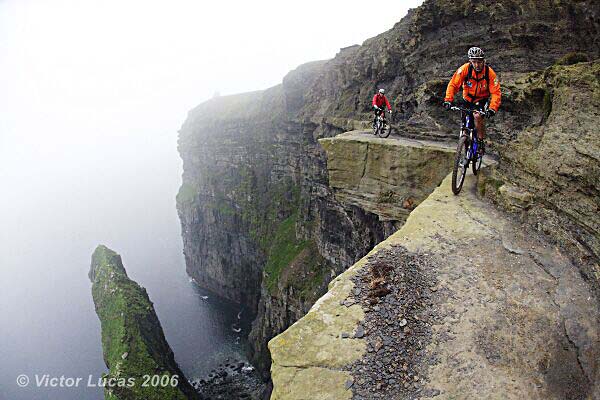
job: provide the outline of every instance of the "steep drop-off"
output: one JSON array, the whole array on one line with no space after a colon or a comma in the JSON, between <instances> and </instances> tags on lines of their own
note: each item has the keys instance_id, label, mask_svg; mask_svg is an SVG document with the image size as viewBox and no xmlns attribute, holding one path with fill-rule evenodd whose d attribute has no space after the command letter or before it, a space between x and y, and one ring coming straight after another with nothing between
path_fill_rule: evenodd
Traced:
<instances>
[{"instance_id":1,"label":"steep drop-off","mask_svg":"<svg viewBox=\"0 0 600 400\"><path fill-rule=\"evenodd\" d=\"M572 246L581 252L581 271L594 282L598 282L598 211L597 181L598 174L597 135L590 138L591 147L565 154L571 161L575 156L588 174L580 178L571 167L559 169L540 163L533 167L524 150L515 162L529 165L528 178L523 181L508 162L522 145L515 141L519 134L536 125L540 137L551 117L554 92L544 88L564 82L550 72L530 73L559 63L566 64L597 59L600 54L600 5L594 1L504 1L458 2L427 0L388 31L359 45L342 49L333 60L308 63L287 74L281 85L262 91L211 99L192 110L179 133L179 150L184 163L183 183L177 198L188 273L201 285L242 303L257 314L251 337L258 366L267 374L270 360L265 343L307 312L314 301L325 291L327 283L401 226L406 216L396 204L394 214L377 214L377 207L367 206L361 190L348 190L330 185L325 153L317 139L368 126L370 101L375 88L385 85L397 114L396 130L405 137L424 139L454 139L457 120L439 107L446 83L454 70L464 62L464 55L470 45L484 46L503 86L503 103L499 116L489 129L489 152L499 155L501 162L493 174L499 185L518 183L539 200L528 206L526 220L544 219L548 212L564 222L537 226L560 243L569 234ZM396 199L407 200L416 190L418 180L404 192L396 188L389 193ZM574 208L585 205L583 214L562 209L574 192L579 192ZM596 80L595 63L573 66ZM427 165L438 176L443 176L438 168L448 168L442 162ZM597 101L597 91L591 89L591 108ZM581 181L586 189L564 190L566 184L577 188ZM433 188L420 190L425 197L439 182L432 180ZM559 146L560 141L545 141L549 145ZM546 149L537 149L540 161ZM550 181L551 197L544 191ZM383 189L375 197L387 198ZM578 132L593 132L584 127ZM416 206L423 198L413 200Z\"/></svg>"},{"instance_id":2,"label":"steep drop-off","mask_svg":"<svg viewBox=\"0 0 600 400\"><path fill-rule=\"evenodd\" d=\"M311 309L308 314L268 343L272 356L273 400L431 398L454 399L600 399L600 307L591 290L568 255L510 217L476 196L476 178L469 173L460 197L450 191L450 176L409 216L405 225L331 283L330 289ZM382 287L388 289L381 294L376 291Z\"/></svg>"},{"instance_id":3,"label":"steep drop-off","mask_svg":"<svg viewBox=\"0 0 600 400\"><path fill-rule=\"evenodd\" d=\"M118 254L104 246L99 245L93 253L89 277L93 284L92 291L96 312L100 320L102 329L102 344L105 363L110 372L105 376L105 398L113 400L132 400L197 399L201 398L193 389L175 361L173 353L165 338L162 328L146 290L128 277ZM145 376L157 376L159 380L146 379Z\"/></svg>"}]
</instances>

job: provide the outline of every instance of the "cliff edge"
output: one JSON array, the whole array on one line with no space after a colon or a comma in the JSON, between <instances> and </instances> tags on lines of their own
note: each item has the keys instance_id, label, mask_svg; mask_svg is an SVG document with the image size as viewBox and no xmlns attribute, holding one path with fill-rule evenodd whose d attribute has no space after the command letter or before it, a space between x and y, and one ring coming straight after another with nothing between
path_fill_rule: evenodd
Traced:
<instances>
[{"instance_id":1,"label":"cliff edge","mask_svg":"<svg viewBox=\"0 0 600 400\"><path fill-rule=\"evenodd\" d=\"M412 212L402 228L377 246L366 256L330 283L328 292L316 302L307 315L269 342L272 359L273 399L370 399L411 398L600 399L600 316L598 302L576 265L558 248L476 195L477 178L469 174L459 197L450 191L450 176Z\"/></svg>"},{"instance_id":2,"label":"cliff edge","mask_svg":"<svg viewBox=\"0 0 600 400\"><path fill-rule=\"evenodd\" d=\"M598 96L598 58L600 54L600 2L588 0L538 0L469 1L426 0L389 30L358 45L342 49L332 60L307 63L286 75L281 84L265 90L211 99L191 110L179 133L178 148L183 161L183 182L177 198L187 272L200 285L247 306L256 317L250 337L255 365L268 377L270 358L265 343L306 313L313 303L324 293L329 282L403 225L407 215L431 190L418 191L422 181L437 185L446 172L434 169L430 180L405 174L406 183L381 170L376 179L344 183L342 175L329 174L324 141L339 134L369 127L372 94L383 85L396 113L394 128L405 139L455 141L457 120L440 106L449 77L465 60L466 49L474 45L484 48L504 88L501 109L487 133L487 151L498 156L499 162L479 188L489 198L512 211L522 221L547 235L572 255L585 279L600 291L599 215ZM378 155L376 144L365 153L357 150L357 156ZM338 172L358 166L345 161ZM443 157L424 166L445 165ZM382 149L380 161L390 156Z\"/></svg>"}]
</instances>

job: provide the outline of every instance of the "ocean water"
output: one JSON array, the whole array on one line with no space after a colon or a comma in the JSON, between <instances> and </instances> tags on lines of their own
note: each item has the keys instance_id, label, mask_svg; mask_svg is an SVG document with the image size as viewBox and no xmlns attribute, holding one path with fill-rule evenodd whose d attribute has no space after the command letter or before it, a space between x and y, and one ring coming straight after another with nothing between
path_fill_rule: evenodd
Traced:
<instances>
[{"instance_id":1,"label":"ocean water","mask_svg":"<svg viewBox=\"0 0 600 400\"><path fill-rule=\"evenodd\" d=\"M250 325L248 313L239 306L198 288L186 275L179 222L175 206L175 196L180 182L181 166L175 147L176 137L171 135L157 139L135 152L130 146L113 153L101 151L69 156L56 160L42 155L34 161L20 158L0 165L0 329L0 400L65 399L100 399L103 389L88 385L88 380L95 382L106 369L102 357L100 326L91 297L91 284L87 276L92 252L97 244L105 244L120 254L129 276L147 289L177 361L188 378L202 377L227 358L244 360L245 339ZM81 382L71 387L51 387L37 384L41 378L81 378ZM24 373L30 379L26 388L18 385L17 378ZM243 328L241 333L234 332L232 326Z\"/></svg>"}]
</instances>

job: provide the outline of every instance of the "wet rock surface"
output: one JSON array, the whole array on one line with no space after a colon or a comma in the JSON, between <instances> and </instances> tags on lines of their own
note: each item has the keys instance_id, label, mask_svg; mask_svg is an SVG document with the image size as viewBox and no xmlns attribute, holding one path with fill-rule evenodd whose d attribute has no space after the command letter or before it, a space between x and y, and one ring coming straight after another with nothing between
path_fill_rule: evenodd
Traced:
<instances>
[{"instance_id":1,"label":"wet rock surface","mask_svg":"<svg viewBox=\"0 0 600 400\"><path fill-rule=\"evenodd\" d=\"M191 382L192 386L207 399L238 400L257 400L268 399L268 387L261 379L259 374L254 367L245 362L237 360L227 360L226 362L211 371L206 377L196 379Z\"/></svg>"},{"instance_id":2,"label":"wet rock surface","mask_svg":"<svg viewBox=\"0 0 600 400\"><path fill-rule=\"evenodd\" d=\"M427 376L425 365L435 361L425 353L425 347L431 340L431 320L439 317L439 310L434 306L435 278L431 272L435 267L432 260L425 254L411 253L401 246L393 246L369 257L366 265L352 280L356 286L352 293L354 300L362 306L365 311L365 319L356 329L354 337L359 338L365 337L367 341L367 352L363 358L352 364L349 368L354 380L347 383L352 388L354 400L399 398L408 399L419 397Z\"/></svg>"}]
</instances>

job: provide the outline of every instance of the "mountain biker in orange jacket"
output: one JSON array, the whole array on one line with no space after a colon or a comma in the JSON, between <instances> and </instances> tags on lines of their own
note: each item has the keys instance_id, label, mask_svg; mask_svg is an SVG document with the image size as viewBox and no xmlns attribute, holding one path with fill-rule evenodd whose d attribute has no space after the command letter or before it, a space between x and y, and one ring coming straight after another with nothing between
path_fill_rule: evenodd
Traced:
<instances>
[{"instance_id":1,"label":"mountain biker in orange jacket","mask_svg":"<svg viewBox=\"0 0 600 400\"><path fill-rule=\"evenodd\" d=\"M391 106L388 100L384 94L385 90L382 88L380 88L373 98L372 103L375 115L374 114L373 126L375 126L376 120L379 113L384 110L384 105L387 106L388 111L391 113Z\"/></svg>"},{"instance_id":2,"label":"mountain biker in orange jacket","mask_svg":"<svg viewBox=\"0 0 600 400\"><path fill-rule=\"evenodd\" d=\"M475 110L484 111L488 118L492 118L498 111L501 101L501 90L499 81L495 72L490 66L486 65L484 51L477 47L471 47L468 51L469 62L464 64L455 72L448 85L443 104L446 109L449 109L456 93L463 87L463 92L462 94L468 108ZM479 113L474 113L475 125L478 135L479 146L482 155L484 151L485 124L483 118Z\"/></svg>"}]
</instances>

